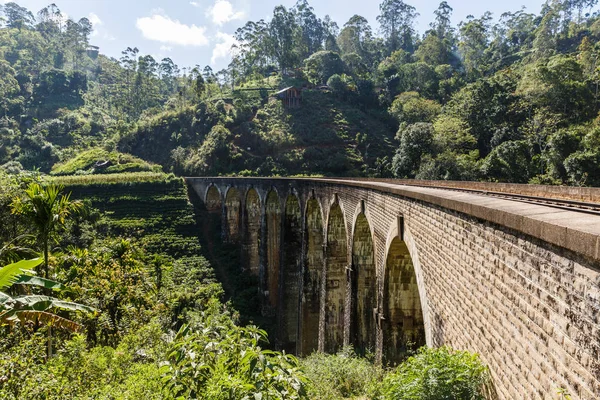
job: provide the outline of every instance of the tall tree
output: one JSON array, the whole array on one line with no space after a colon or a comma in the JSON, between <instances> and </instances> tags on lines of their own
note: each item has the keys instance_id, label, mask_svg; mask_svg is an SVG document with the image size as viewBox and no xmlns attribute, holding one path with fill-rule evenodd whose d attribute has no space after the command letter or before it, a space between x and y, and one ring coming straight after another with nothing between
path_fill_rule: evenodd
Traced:
<instances>
[{"instance_id":1,"label":"tall tree","mask_svg":"<svg viewBox=\"0 0 600 400\"><path fill-rule=\"evenodd\" d=\"M467 22L461 22L459 26L460 28L460 39L458 47L460 53L462 57L465 70L468 79L474 80L482 76L486 73L488 67L486 57L486 50L488 46L490 37L490 22L492 19L491 13L487 12L480 18L476 19L471 15L467 16Z\"/></svg>"},{"instance_id":2,"label":"tall tree","mask_svg":"<svg viewBox=\"0 0 600 400\"><path fill-rule=\"evenodd\" d=\"M379 5L380 13L376 20L380 23L380 28L387 42L388 50L389 54L399 49L412 52L414 43L415 28L413 27L415 18L419 15L414 7L401 0L385 0Z\"/></svg>"},{"instance_id":3,"label":"tall tree","mask_svg":"<svg viewBox=\"0 0 600 400\"><path fill-rule=\"evenodd\" d=\"M323 49L324 42L326 37L326 32L322 21L315 15L314 10L309 4L307 0L298 0L294 8L298 25L301 30L302 54L301 56L303 59L320 50Z\"/></svg>"},{"instance_id":4,"label":"tall tree","mask_svg":"<svg viewBox=\"0 0 600 400\"><path fill-rule=\"evenodd\" d=\"M2 10L6 18L6 22L7 26L11 28L15 28L20 30L24 28L32 28L35 22L35 18L32 12L26 8L18 5L18 4L13 2L9 2L3 6Z\"/></svg>"},{"instance_id":5,"label":"tall tree","mask_svg":"<svg viewBox=\"0 0 600 400\"><path fill-rule=\"evenodd\" d=\"M242 69L248 75L257 69L263 69L268 65L271 60L271 53L269 33L269 25L262 19L257 22L249 21L242 27L237 29L235 33L235 38L237 42L237 51L235 57L238 58ZM210 79L206 75L205 79Z\"/></svg>"},{"instance_id":6,"label":"tall tree","mask_svg":"<svg viewBox=\"0 0 600 400\"><path fill-rule=\"evenodd\" d=\"M370 67L374 65L378 58L376 55L376 47L371 27L365 17L354 14L344 26L337 39L337 43L343 55L356 53L362 58L363 62Z\"/></svg>"},{"instance_id":7,"label":"tall tree","mask_svg":"<svg viewBox=\"0 0 600 400\"><path fill-rule=\"evenodd\" d=\"M287 69L293 67L298 64L299 59L296 45L297 39L298 28L294 14L286 9L284 6L277 6L274 10L272 19L269 25L269 34L270 50L272 51L273 57L278 63L281 73L285 73Z\"/></svg>"}]
</instances>

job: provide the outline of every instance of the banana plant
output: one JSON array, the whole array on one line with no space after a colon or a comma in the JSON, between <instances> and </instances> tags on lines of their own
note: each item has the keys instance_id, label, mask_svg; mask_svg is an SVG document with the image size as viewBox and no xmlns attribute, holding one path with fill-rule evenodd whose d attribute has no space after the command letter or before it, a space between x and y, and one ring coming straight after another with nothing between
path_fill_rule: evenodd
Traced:
<instances>
[{"instance_id":1,"label":"banana plant","mask_svg":"<svg viewBox=\"0 0 600 400\"><path fill-rule=\"evenodd\" d=\"M60 291L65 289L64 285L48 279L36 276L33 269L42 263L43 259L37 258L30 260L23 260L0 268L0 325L5 324L13 325L18 322L32 321L53 326L73 332L79 332L83 326L73 321L55 314L51 310L59 310L89 312L95 312L95 309L78 303L62 301L53 297L42 295L31 295L11 296L4 291L16 285L23 285L43 288L47 291Z\"/></svg>"}]
</instances>

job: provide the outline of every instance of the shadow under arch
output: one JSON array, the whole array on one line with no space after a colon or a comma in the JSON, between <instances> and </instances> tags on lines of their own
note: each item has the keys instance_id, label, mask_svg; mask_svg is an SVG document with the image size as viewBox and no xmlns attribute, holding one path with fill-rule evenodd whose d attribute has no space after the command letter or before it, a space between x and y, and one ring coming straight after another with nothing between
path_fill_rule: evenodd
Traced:
<instances>
[{"instance_id":1,"label":"shadow under arch","mask_svg":"<svg viewBox=\"0 0 600 400\"><path fill-rule=\"evenodd\" d=\"M281 243L281 208L279 196L276 190L273 189L268 192L265 203L266 253L266 270L264 276L266 281L264 286L268 291L268 297L270 306L276 311L278 306L279 292L280 259Z\"/></svg>"},{"instance_id":2,"label":"shadow under arch","mask_svg":"<svg viewBox=\"0 0 600 400\"><path fill-rule=\"evenodd\" d=\"M219 190L215 185L211 185L207 190L205 196L204 203L207 210L211 213L221 213L222 206L221 201L221 194Z\"/></svg>"},{"instance_id":3,"label":"shadow under arch","mask_svg":"<svg viewBox=\"0 0 600 400\"><path fill-rule=\"evenodd\" d=\"M353 231L351 285L352 290L351 299L352 310L351 317L351 339L357 353L363 355L370 351L375 350L376 328L375 311L377 307L377 279L374 243L372 233L369 222L364 212L360 212L356 219Z\"/></svg>"},{"instance_id":4,"label":"shadow under arch","mask_svg":"<svg viewBox=\"0 0 600 400\"><path fill-rule=\"evenodd\" d=\"M283 259L280 291L282 294L281 300L282 310L282 333L281 337L282 349L290 353L297 354L299 319L300 293L300 287L302 252L302 218L300 202L296 195L290 194L286 199L285 205L283 234L282 253Z\"/></svg>"},{"instance_id":5,"label":"shadow under arch","mask_svg":"<svg viewBox=\"0 0 600 400\"><path fill-rule=\"evenodd\" d=\"M241 195L238 189L234 187L230 187L227 191L225 198L225 213L224 213L226 220L226 241L233 243L238 243L240 238L241 218Z\"/></svg>"},{"instance_id":6,"label":"shadow under arch","mask_svg":"<svg viewBox=\"0 0 600 400\"><path fill-rule=\"evenodd\" d=\"M325 291L326 289L325 302L324 351L330 353L336 353L343 347L344 339L344 325L346 290L347 277L346 272L348 259L347 256L347 237L345 221L343 213L340 205L337 201L332 204L329 215L327 229L326 262Z\"/></svg>"},{"instance_id":7,"label":"shadow under arch","mask_svg":"<svg viewBox=\"0 0 600 400\"><path fill-rule=\"evenodd\" d=\"M247 192L245 197L244 218L245 223L243 236L244 240L243 249L244 253L245 269L249 271L252 275L258 276L260 269L261 216L261 199L256 189L250 188Z\"/></svg>"},{"instance_id":8,"label":"shadow under arch","mask_svg":"<svg viewBox=\"0 0 600 400\"><path fill-rule=\"evenodd\" d=\"M322 284L324 261L324 241L323 218L320 203L314 197L307 201L305 217L305 264L303 278L303 287L301 307L301 340L300 355L308 355L317 350L324 350L319 348L320 325Z\"/></svg>"},{"instance_id":9,"label":"shadow under arch","mask_svg":"<svg viewBox=\"0 0 600 400\"><path fill-rule=\"evenodd\" d=\"M403 233L404 241L396 233L388 242L384 277L382 310L383 314L382 326L383 344L383 363L394 364L400 361L408 350L416 349L426 344L431 344L430 325L428 319L426 297L414 241L407 231Z\"/></svg>"}]
</instances>

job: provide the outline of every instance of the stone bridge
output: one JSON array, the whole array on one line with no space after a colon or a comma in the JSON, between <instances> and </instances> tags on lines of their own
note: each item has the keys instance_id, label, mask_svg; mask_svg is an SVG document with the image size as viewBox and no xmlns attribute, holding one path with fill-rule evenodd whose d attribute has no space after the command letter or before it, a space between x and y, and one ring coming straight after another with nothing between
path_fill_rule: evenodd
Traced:
<instances>
[{"instance_id":1,"label":"stone bridge","mask_svg":"<svg viewBox=\"0 0 600 400\"><path fill-rule=\"evenodd\" d=\"M223 240L240 244L244 269L258 275L264 299L264 312L277 318L279 348L302 355L316 351L335 352L350 344L360 353L371 352L383 363L393 363L410 348L445 345L479 353L491 371L499 399L555 399L559 388L565 388L573 398L599 399L600 391L600 216L508 199L435 188L408 186L394 182L327 179L219 178L187 178L187 183L202 200L207 211L221 216ZM555 197L590 196L585 190L559 189ZM488 184L485 190L506 191L506 186ZM592 199L600 198L600 190L592 191ZM520 190L537 190L532 186L520 186Z\"/></svg>"}]
</instances>

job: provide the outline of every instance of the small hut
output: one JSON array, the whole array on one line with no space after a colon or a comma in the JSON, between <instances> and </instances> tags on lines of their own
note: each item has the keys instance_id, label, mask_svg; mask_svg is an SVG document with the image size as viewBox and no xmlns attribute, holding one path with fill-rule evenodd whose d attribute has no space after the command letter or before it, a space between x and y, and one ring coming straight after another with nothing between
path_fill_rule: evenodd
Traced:
<instances>
[{"instance_id":1,"label":"small hut","mask_svg":"<svg viewBox=\"0 0 600 400\"><path fill-rule=\"evenodd\" d=\"M284 107L288 108L292 108L300 106L301 102L302 94L301 89L293 86L282 89L274 94L278 99L282 100Z\"/></svg>"}]
</instances>

